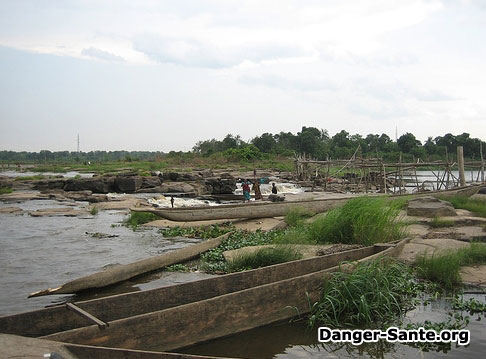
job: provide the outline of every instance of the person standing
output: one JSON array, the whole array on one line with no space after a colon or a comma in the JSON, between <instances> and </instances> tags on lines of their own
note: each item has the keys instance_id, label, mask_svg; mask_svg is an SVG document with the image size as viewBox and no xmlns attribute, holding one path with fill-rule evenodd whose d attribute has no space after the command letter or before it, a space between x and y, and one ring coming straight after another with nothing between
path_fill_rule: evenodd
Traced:
<instances>
[{"instance_id":1,"label":"person standing","mask_svg":"<svg viewBox=\"0 0 486 359\"><path fill-rule=\"evenodd\" d=\"M250 187L248 182L245 178L242 183L242 187L244 198L244 202L246 201L250 202L251 195L250 194Z\"/></svg>"},{"instance_id":2,"label":"person standing","mask_svg":"<svg viewBox=\"0 0 486 359\"><path fill-rule=\"evenodd\" d=\"M278 193L277 188L275 183L272 183L272 194L276 194L275 195Z\"/></svg>"},{"instance_id":3,"label":"person standing","mask_svg":"<svg viewBox=\"0 0 486 359\"><path fill-rule=\"evenodd\" d=\"M174 208L174 201L175 201L173 196L172 195L170 200L171 204L171 207Z\"/></svg>"},{"instance_id":4,"label":"person standing","mask_svg":"<svg viewBox=\"0 0 486 359\"><path fill-rule=\"evenodd\" d=\"M255 180L253 186L252 190L253 189L255 193L255 200L262 200L263 198L262 196L260 187L259 182L258 180Z\"/></svg>"}]
</instances>

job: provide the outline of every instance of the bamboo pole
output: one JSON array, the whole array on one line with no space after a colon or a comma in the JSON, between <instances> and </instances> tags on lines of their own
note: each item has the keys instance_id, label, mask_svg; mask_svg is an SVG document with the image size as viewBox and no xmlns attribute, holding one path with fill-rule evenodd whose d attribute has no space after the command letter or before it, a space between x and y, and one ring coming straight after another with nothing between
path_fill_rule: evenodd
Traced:
<instances>
[{"instance_id":1,"label":"bamboo pole","mask_svg":"<svg viewBox=\"0 0 486 359\"><path fill-rule=\"evenodd\" d=\"M459 174L459 178L460 186L464 186L466 185L464 169L464 161L463 150L463 146L458 146L457 149L457 157Z\"/></svg>"}]
</instances>

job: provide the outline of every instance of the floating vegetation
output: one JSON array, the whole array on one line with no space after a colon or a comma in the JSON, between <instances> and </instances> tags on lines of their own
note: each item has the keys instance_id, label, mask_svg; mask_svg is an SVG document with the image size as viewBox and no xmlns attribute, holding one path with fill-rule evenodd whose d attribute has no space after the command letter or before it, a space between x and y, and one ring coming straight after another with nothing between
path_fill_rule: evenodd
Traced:
<instances>
[{"instance_id":1,"label":"floating vegetation","mask_svg":"<svg viewBox=\"0 0 486 359\"><path fill-rule=\"evenodd\" d=\"M229 272L234 272L258 268L281 263L297 260L302 258L302 254L294 247L286 245L279 245L272 247L264 247L252 252L244 253L236 256L229 262L227 267Z\"/></svg>"},{"instance_id":2,"label":"floating vegetation","mask_svg":"<svg viewBox=\"0 0 486 359\"><path fill-rule=\"evenodd\" d=\"M259 245L270 244L274 242L276 238L282 235L282 231L278 230L265 232L258 230L255 232L249 232L238 230L230 234L227 238L222 241L221 245L202 254L201 255L201 269L207 272L214 273L224 273L228 272L227 263L223 255L223 252L229 250L238 249L244 247Z\"/></svg>"},{"instance_id":3,"label":"floating vegetation","mask_svg":"<svg viewBox=\"0 0 486 359\"><path fill-rule=\"evenodd\" d=\"M90 213L91 215L95 215L98 214L99 210L97 206L93 206L92 208L91 206Z\"/></svg>"},{"instance_id":4,"label":"floating vegetation","mask_svg":"<svg viewBox=\"0 0 486 359\"><path fill-rule=\"evenodd\" d=\"M169 238L176 237L199 238L207 239L214 238L218 237L227 233L235 230L234 225L228 222L223 224L215 224L207 226L195 227L182 227L178 226L171 228L160 229L159 231L164 237Z\"/></svg>"},{"instance_id":5,"label":"floating vegetation","mask_svg":"<svg viewBox=\"0 0 486 359\"><path fill-rule=\"evenodd\" d=\"M174 264L166 267L165 270L169 272L189 272L190 270L191 269L187 266L179 263L180 264Z\"/></svg>"}]
</instances>

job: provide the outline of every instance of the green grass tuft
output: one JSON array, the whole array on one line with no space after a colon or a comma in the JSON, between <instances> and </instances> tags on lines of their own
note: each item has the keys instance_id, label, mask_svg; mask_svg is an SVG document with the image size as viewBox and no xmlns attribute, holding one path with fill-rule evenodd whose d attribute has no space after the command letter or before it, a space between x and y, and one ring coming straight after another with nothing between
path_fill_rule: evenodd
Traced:
<instances>
[{"instance_id":1,"label":"green grass tuft","mask_svg":"<svg viewBox=\"0 0 486 359\"><path fill-rule=\"evenodd\" d=\"M453 220L449 220L443 219L439 217L434 217L432 221L430 223L429 221L429 226L433 228L439 228L450 227L454 226L454 222Z\"/></svg>"},{"instance_id":2,"label":"green grass tuft","mask_svg":"<svg viewBox=\"0 0 486 359\"><path fill-rule=\"evenodd\" d=\"M180 227L178 226L170 228L165 228L158 231L166 238L177 237L200 238L206 239L218 237L227 233L235 230L234 225L228 222L223 224L215 224L207 226L193 227Z\"/></svg>"},{"instance_id":3,"label":"green grass tuft","mask_svg":"<svg viewBox=\"0 0 486 359\"><path fill-rule=\"evenodd\" d=\"M13 189L8 187L0 187L0 194L5 194L12 193L13 191Z\"/></svg>"},{"instance_id":4,"label":"green grass tuft","mask_svg":"<svg viewBox=\"0 0 486 359\"><path fill-rule=\"evenodd\" d=\"M299 251L291 246L281 245L274 247L268 247L262 248L254 252L241 254L228 263L228 270L231 272L253 269L290 261L301 259L302 255Z\"/></svg>"},{"instance_id":5,"label":"green grass tuft","mask_svg":"<svg viewBox=\"0 0 486 359\"><path fill-rule=\"evenodd\" d=\"M456 196L452 197L444 198L444 200L448 201L457 209L464 209L468 210L472 212L476 215L482 217L486 217L486 202L482 200L478 199L474 199L464 196Z\"/></svg>"},{"instance_id":6,"label":"green grass tuft","mask_svg":"<svg viewBox=\"0 0 486 359\"><path fill-rule=\"evenodd\" d=\"M90 213L90 214L94 216L94 215L98 214L99 210L98 207L94 206L92 208L91 206Z\"/></svg>"},{"instance_id":7,"label":"green grass tuft","mask_svg":"<svg viewBox=\"0 0 486 359\"><path fill-rule=\"evenodd\" d=\"M291 209L286 213L285 217L285 221L289 226L294 227L299 225L303 223L306 218L309 218L316 214L309 210L302 207L296 207Z\"/></svg>"},{"instance_id":8,"label":"green grass tuft","mask_svg":"<svg viewBox=\"0 0 486 359\"><path fill-rule=\"evenodd\" d=\"M352 199L345 203L342 207L330 210L326 216L318 218L309 225L308 235L310 240L317 243L337 243L369 245L381 242L388 242L402 238L405 234L405 224L397 220L399 213L399 207L382 198L362 197Z\"/></svg>"},{"instance_id":9,"label":"green grass tuft","mask_svg":"<svg viewBox=\"0 0 486 359\"><path fill-rule=\"evenodd\" d=\"M423 255L418 257L415 264L418 269L419 275L428 280L439 283L445 288L449 290L453 289L461 284L460 271L460 266L469 266L473 265L486 264L486 244L482 243L471 243L470 246L459 249L455 251L451 250L429 256Z\"/></svg>"},{"instance_id":10,"label":"green grass tuft","mask_svg":"<svg viewBox=\"0 0 486 359\"><path fill-rule=\"evenodd\" d=\"M124 222L125 225L134 229L138 227L139 225L153 221L158 219L160 218L156 215L152 213L148 212L132 212L129 216Z\"/></svg>"},{"instance_id":11,"label":"green grass tuft","mask_svg":"<svg viewBox=\"0 0 486 359\"><path fill-rule=\"evenodd\" d=\"M362 263L357 266L352 273L340 272L334 272L331 278L325 281L321 294L320 300L312 305L309 323L311 327L318 323L324 323L328 326L339 328L345 326L358 326L375 327L392 323L402 316L410 306L417 293L416 283L412 270L407 266L388 258Z\"/></svg>"}]
</instances>

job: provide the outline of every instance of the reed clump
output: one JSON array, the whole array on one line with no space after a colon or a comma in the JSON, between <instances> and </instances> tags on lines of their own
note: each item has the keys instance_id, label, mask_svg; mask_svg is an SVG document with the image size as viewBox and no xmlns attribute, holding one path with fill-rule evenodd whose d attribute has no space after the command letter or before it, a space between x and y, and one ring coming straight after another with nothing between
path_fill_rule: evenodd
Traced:
<instances>
[{"instance_id":1,"label":"reed clump","mask_svg":"<svg viewBox=\"0 0 486 359\"><path fill-rule=\"evenodd\" d=\"M413 300L418 293L418 289L413 272L408 266L388 258L358 264L352 272L334 272L329 280L325 280L319 301L311 305L311 314L308 321L311 327L318 323L324 323L328 326L338 327L352 326L380 327L394 322L402 316L406 311L412 307Z\"/></svg>"},{"instance_id":2,"label":"reed clump","mask_svg":"<svg viewBox=\"0 0 486 359\"><path fill-rule=\"evenodd\" d=\"M0 194L5 194L12 193L13 191L13 189L9 187L0 187Z\"/></svg>"},{"instance_id":3,"label":"reed clump","mask_svg":"<svg viewBox=\"0 0 486 359\"><path fill-rule=\"evenodd\" d=\"M244 253L237 256L232 260L228 262L228 271L233 272L258 268L281 263L297 260L302 258L302 254L296 249L291 246L282 245L278 245L274 247L265 247L252 252Z\"/></svg>"},{"instance_id":4,"label":"reed clump","mask_svg":"<svg viewBox=\"0 0 486 359\"><path fill-rule=\"evenodd\" d=\"M389 242L402 238L405 234L405 224L398 219L399 211L399 206L383 198L359 197L348 201L342 207L330 210L326 216L318 218L309 225L308 235L311 241L318 243L338 243L370 245L381 242Z\"/></svg>"}]
</instances>

